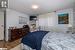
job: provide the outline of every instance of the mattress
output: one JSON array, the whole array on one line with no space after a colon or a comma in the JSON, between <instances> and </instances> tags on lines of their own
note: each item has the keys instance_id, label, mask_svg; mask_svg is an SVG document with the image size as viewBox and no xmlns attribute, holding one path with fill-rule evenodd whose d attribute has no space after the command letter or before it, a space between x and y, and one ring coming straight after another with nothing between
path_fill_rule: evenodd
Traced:
<instances>
[{"instance_id":1,"label":"mattress","mask_svg":"<svg viewBox=\"0 0 75 50\"><path fill-rule=\"evenodd\" d=\"M67 33L59 33L53 32L49 32L49 33L45 35L42 41L42 43L41 50L75 50L75 35L74 37L75 34ZM23 45L23 49L28 50L36 50L34 49L33 49L30 47L24 44Z\"/></svg>"}]
</instances>

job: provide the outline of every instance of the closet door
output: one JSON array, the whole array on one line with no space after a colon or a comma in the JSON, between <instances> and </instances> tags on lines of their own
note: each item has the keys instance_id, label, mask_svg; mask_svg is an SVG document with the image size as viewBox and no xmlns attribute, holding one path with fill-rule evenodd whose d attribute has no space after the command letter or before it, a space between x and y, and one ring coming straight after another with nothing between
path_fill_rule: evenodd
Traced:
<instances>
[{"instance_id":1,"label":"closet door","mask_svg":"<svg viewBox=\"0 0 75 50\"><path fill-rule=\"evenodd\" d=\"M0 8L0 40L4 40L4 10L3 12Z\"/></svg>"}]
</instances>

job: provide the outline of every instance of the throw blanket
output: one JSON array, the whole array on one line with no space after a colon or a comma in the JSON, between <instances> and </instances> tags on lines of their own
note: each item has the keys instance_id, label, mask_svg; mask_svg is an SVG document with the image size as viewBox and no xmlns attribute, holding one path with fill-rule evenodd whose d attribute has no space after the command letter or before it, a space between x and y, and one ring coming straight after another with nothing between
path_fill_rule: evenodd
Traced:
<instances>
[{"instance_id":1,"label":"throw blanket","mask_svg":"<svg viewBox=\"0 0 75 50\"><path fill-rule=\"evenodd\" d=\"M40 50L41 50L41 46L43 37L50 31L36 31L34 32L29 32L28 35L27 35L24 37L23 37L21 42L26 45L27 45L33 49Z\"/></svg>"}]
</instances>

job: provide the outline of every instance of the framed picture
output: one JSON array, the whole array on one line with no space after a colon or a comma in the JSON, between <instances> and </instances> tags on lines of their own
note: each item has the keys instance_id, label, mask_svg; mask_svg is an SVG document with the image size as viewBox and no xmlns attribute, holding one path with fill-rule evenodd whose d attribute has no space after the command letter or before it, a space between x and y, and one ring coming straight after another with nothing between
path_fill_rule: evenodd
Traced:
<instances>
[{"instance_id":1,"label":"framed picture","mask_svg":"<svg viewBox=\"0 0 75 50\"><path fill-rule=\"evenodd\" d=\"M19 24L27 24L27 18L25 17L19 16Z\"/></svg>"},{"instance_id":2,"label":"framed picture","mask_svg":"<svg viewBox=\"0 0 75 50\"><path fill-rule=\"evenodd\" d=\"M58 24L69 24L69 14L67 13L63 13L65 14L58 14Z\"/></svg>"}]
</instances>

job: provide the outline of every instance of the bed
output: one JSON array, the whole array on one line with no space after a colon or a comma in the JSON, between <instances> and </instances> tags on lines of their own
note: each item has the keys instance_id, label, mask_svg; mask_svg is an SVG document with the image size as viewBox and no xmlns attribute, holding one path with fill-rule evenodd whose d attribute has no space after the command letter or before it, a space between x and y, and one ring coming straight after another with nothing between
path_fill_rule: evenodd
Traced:
<instances>
[{"instance_id":1,"label":"bed","mask_svg":"<svg viewBox=\"0 0 75 50\"><path fill-rule=\"evenodd\" d=\"M28 35L23 38L22 39L23 50L75 50L75 34L71 34L71 33L63 33L63 32L53 32L53 31L35 31L36 32L28 33ZM31 37L28 37L28 36L31 36ZM27 37L28 39L25 38ZM42 32L42 33L41 32ZM41 33L41 34L40 34ZM39 35L39 36L38 35ZM31 37L32 37L32 38ZM31 39L31 40L30 40ZM37 40L36 39L37 39ZM25 40L25 41L24 41ZM39 41L40 41L40 42ZM39 43L38 42L39 42ZM28 43L28 44L27 44Z\"/></svg>"},{"instance_id":2,"label":"bed","mask_svg":"<svg viewBox=\"0 0 75 50\"><path fill-rule=\"evenodd\" d=\"M39 50L41 50L41 45L43 37L50 31L36 31L34 32L29 32L28 35L27 35L24 37L23 37L21 42L24 44L28 45L29 46L34 49Z\"/></svg>"}]
</instances>

